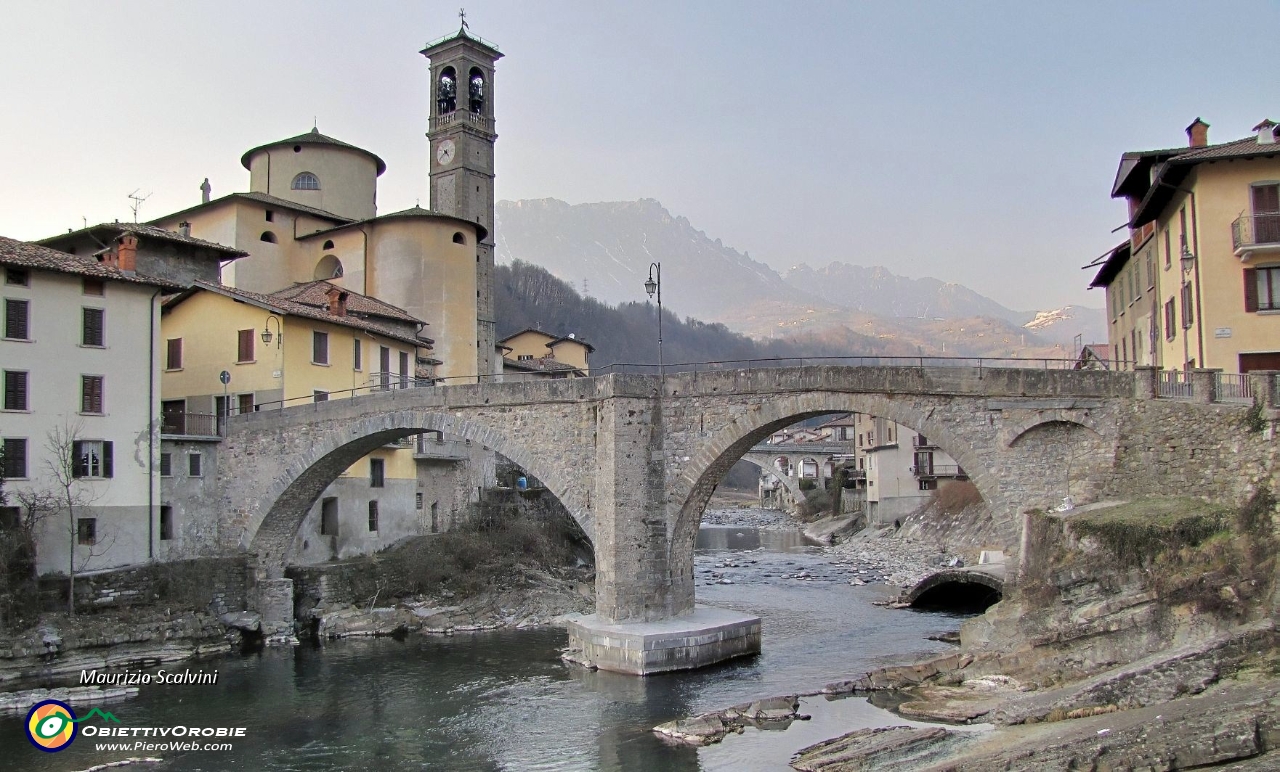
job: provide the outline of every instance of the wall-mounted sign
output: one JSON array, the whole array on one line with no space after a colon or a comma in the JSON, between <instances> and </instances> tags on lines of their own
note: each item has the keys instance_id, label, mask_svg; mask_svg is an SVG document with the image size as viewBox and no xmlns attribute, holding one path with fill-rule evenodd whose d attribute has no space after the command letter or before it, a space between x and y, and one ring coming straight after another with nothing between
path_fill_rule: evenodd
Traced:
<instances>
[{"instance_id":1,"label":"wall-mounted sign","mask_svg":"<svg viewBox=\"0 0 1280 772\"><path fill-rule=\"evenodd\" d=\"M1220 327L1214 329L1214 338L1232 338L1232 328L1228 327Z\"/></svg>"}]
</instances>

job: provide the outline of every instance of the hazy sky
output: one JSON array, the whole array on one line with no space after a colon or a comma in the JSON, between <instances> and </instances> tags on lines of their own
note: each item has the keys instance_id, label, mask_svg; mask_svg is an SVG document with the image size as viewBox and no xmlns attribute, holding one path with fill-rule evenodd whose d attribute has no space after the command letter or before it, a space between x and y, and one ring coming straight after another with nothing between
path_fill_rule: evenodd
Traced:
<instances>
[{"instance_id":1,"label":"hazy sky","mask_svg":"<svg viewBox=\"0 0 1280 772\"><path fill-rule=\"evenodd\" d=\"M493 0L466 4L471 28L503 49L494 84L499 136L497 192L501 199L556 197L573 203L651 197L723 242L783 270L796 262L882 264L897 273L959 281L1018 310L1070 303L1103 304L1079 267L1120 239L1109 232L1125 220L1124 206L1108 195L1121 151L1185 144L1184 127L1198 115L1211 124L1211 142L1239 138L1265 116L1280 119L1274 43L1280 9L1278 2L789 2L525 2ZM0 35L0 235L34 239L97 221L130 218L129 192L151 193L140 214L147 220L198 202L200 180L209 176L215 196L247 189L248 175L238 160L249 147L307 131L315 117L322 132L376 152L389 163L379 187L380 212L427 202L425 127L430 89L421 45L458 27L458 2L41 2L9 3Z\"/></svg>"}]
</instances>

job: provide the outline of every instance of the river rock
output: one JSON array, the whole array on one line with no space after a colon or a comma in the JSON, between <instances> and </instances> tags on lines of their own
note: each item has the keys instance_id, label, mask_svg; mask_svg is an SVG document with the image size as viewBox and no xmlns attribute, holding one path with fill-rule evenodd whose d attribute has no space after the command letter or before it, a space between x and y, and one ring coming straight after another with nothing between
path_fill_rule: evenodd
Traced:
<instances>
[{"instance_id":1,"label":"river rock","mask_svg":"<svg viewBox=\"0 0 1280 772\"><path fill-rule=\"evenodd\" d=\"M258 632L261 628L261 614L251 611L239 611L224 614L219 618L220 622L227 627L245 632Z\"/></svg>"}]
</instances>

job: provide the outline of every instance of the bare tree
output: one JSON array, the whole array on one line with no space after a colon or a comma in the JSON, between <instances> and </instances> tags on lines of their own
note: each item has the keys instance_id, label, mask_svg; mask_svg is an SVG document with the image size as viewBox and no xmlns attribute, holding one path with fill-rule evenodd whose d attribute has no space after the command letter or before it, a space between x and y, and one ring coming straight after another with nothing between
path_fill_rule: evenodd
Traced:
<instances>
[{"instance_id":1,"label":"bare tree","mask_svg":"<svg viewBox=\"0 0 1280 772\"><path fill-rule=\"evenodd\" d=\"M75 579L77 572L84 570L92 560L108 551L114 542L114 536L105 529L99 534L97 527L98 518L93 518L93 531L82 534L78 522L84 515L93 514L92 505L99 495L84 478L105 476L106 459L95 455L100 450L90 447L80 439L81 426L77 424L56 426L46 434L45 445L47 453L44 466L48 476L45 488L28 489L19 495L28 511L65 511L68 552L68 614L75 616ZM76 551L78 546L88 546L87 550Z\"/></svg>"}]
</instances>

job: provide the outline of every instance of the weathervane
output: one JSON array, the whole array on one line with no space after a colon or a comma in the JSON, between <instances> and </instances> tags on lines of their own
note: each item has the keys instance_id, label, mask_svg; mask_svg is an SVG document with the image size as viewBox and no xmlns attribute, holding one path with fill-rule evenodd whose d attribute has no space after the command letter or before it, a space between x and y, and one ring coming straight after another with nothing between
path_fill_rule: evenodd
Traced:
<instances>
[{"instance_id":1,"label":"weathervane","mask_svg":"<svg viewBox=\"0 0 1280 772\"><path fill-rule=\"evenodd\" d=\"M469 26L466 20L466 15L465 8L459 8L459 15L461 22L461 29L468 29Z\"/></svg>"}]
</instances>

